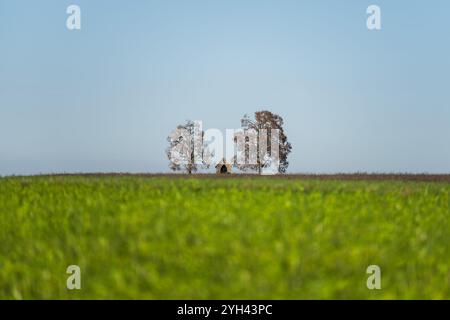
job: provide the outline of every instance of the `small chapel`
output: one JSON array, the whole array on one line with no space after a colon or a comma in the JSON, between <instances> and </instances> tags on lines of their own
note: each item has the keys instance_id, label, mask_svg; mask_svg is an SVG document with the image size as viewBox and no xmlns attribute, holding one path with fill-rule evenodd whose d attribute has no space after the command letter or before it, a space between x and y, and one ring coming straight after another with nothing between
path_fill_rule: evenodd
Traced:
<instances>
[{"instance_id":1,"label":"small chapel","mask_svg":"<svg viewBox=\"0 0 450 320\"><path fill-rule=\"evenodd\" d=\"M230 174L232 170L232 165L226 162L225 159L223 159L215 166L216 170L216 174Z\"/></svg>"}]
</instances>

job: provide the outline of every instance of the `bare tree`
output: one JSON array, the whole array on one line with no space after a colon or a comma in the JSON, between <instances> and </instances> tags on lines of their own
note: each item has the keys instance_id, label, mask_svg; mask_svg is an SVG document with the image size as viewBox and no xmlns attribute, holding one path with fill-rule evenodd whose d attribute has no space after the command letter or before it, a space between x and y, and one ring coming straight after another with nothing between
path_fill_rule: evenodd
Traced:
<instances>
[{"instance_id":1,"label":"bare tree","mask_svg":"<svg viewBox=\"0 0 450 320\"><path fill-rule=\"evenodd\" d=\"M169 135L167 139L169 146L166 151L167 156L170 162L169 166L173 171L184 170L189 174L196 171L201 167L209 167L203 160L203 140L204 132L202 131L200 122L187 120L184 125L178 125L176 130Z\"/></svg>"},{"instance_id":2,"label":"bare tree","mask_svg":"<svg viewBox=\"0 0 450 320\"><path fill-rule=\"evenodd\" d=\"M238 135L234 138L238 155L242 156L246 159L245 163L234 162L240 170L257 170L260 175L263 169L270 165L272 160L276 158L278 163L277 173L285 173L289 163L287 159L292 147L288 141L283 128L284 123L282 117L269 111L259 111L255 113L254 119L245 114L241 121L241 126L244 133L244 137Z\"/></svg>"}]
</instances>

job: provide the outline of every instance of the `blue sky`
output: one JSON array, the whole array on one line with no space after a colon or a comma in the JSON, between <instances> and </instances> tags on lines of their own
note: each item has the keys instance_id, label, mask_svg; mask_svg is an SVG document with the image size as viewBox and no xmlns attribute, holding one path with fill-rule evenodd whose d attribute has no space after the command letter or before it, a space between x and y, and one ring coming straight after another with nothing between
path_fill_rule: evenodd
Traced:
<instances>
[{"instance_id":1,"label":"blue sky","mask_svg":"<svg viewBox=\"0 0 450 320\"><path fill-rule=\"evenodd\" d=\"M417 1L346 0L271 1L257 0L188 1L44 0L40 1L0 0L0 175L64 172L167 172L169 167L165 156L166 138L175 126L187 119L202 120L205 128L238 128L243 114L266 108L285 118L286 132L293 146L289 172L421 172L450 173L450 2L445 0ZM369 31L366 27L366 8L372 4L380 5L382 15L382 31ZM81 31L69 31L66 27L66 9L71 3L81 6Z\"/></svg>"}]
</instances>

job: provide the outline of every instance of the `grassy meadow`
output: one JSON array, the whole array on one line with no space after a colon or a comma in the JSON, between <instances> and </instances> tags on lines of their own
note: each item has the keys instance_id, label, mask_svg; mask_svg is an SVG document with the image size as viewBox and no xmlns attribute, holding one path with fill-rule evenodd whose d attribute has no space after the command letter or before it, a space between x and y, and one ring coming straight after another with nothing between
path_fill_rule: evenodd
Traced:
<instances>
[{"instance_id":1,"label":"grassy meadow","mask_svg":"<svg viewBox=\"0 0 450 320\"><path fill-rule=\"evenodd\" d=\"M320 299L417 299L450 299L450 182L316 180L312 179L267 177L217 177L129 176L38 176L0 178L0 299ZM67 290L66 284L68 265L80 265L82 290ZM370 265L380 265L382 290L368 290L366 268Z\"/></svg>"}]
</instances>

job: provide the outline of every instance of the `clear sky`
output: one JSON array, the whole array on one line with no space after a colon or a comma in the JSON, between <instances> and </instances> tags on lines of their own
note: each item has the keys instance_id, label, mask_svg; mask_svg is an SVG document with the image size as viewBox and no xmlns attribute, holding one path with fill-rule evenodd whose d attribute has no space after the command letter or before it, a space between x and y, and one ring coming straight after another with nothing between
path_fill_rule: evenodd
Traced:
<instances>
[{"instance_id":1,"label":"clear sky","mask_svg":"<svg viewBox=\"0 0 450 320\"><path fill-rule=\"evenodd\" d=\"M417 172L450 173L450 1L386 0L314 0L302 1L230 0L128 1L106 0L0 0L0 175L66 172L167 172L169 166L164 152L167 145L166 137L175 126L187 119L202 120L205 128L238 128L243 114L266 108L281 115L285 120L287 136L293 146L289 172ZM366 8L372 4L381 6L382 31L369 31L366 26ZM81 30L69 31L66 27L66 9L71 3L81 6Z\"/></svg>"}]
</instances>

